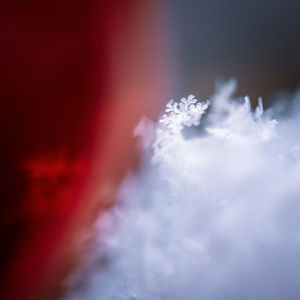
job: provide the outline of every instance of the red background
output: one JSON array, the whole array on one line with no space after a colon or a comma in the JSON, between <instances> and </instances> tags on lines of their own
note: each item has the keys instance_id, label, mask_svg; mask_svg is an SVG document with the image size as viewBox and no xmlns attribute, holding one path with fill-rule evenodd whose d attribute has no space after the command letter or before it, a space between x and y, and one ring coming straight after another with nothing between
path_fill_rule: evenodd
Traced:
<instances>
[{"instance_id":1,"label":"red background","mask_svg":"<svg viewBox=\"0 0 300 300\"><path fill-rule=\"evenodd\" d=\"M1 299L55 299L64 292L63 279L78 262L84 247L79 238L85 234L102 211L111 207L118 184L128 168L136 159L132 130L144 111L153 117L158 111L158 100L165 99L168 83L164 81L168 57L165 45L161 38L162 32L156 1L145 1L141 6L137 0L119 1L74 0L16 1L2 1L0 35L0 49L1 75L0 81L1 101L1 180L2 184L1 229Z\"/></svg>"}]
</instances>

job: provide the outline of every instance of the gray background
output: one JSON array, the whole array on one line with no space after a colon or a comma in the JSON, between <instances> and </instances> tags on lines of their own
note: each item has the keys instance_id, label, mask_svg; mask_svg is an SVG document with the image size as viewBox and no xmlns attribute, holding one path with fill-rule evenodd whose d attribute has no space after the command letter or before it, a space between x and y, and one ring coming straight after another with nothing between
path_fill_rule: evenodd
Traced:
<instances>
[{"instance_id":1,"label":"gray background","mask_svg":"<svg viewBox=\"0 0 300 300\"><path fill-rule=\"evenodd\" d=\"M260 95L264 97L269 96L276 91L283 89L294 90L300 83L300 1L294 0L279 1L275 0L270 1L264 0L211 0L207 1L193 0L167 0L167 10L169 14L177 60L179 64L179 74L174 74L177 79L177 91L178 97L189 93L193 93L200 97L207 97L213 92L216 80L225 79L236 77L239 83L238 95L248 94L254 98Z\"/></svg>"}]
</instances>

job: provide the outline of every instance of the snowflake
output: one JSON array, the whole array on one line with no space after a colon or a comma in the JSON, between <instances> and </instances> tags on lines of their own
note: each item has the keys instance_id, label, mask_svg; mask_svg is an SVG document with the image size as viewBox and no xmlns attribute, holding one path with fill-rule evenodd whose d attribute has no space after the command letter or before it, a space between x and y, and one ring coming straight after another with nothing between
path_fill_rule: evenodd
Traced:
<instances>
[{"instance_id":1,"label":"snowflake","mask_svg":"<svg viewBox=\"0 0 300 300\"><path fill-rule=\"evenodd\" d=\"M172 140L176 139L184 127L198 126L200 122L202 116L206 111L209 105L209 101L200 102L196 99L194 95L190 95L186 98L181 98L179 102L171 100L166 104L165 112L159 122L161 124L157 131L157 137L155 142L153 146L156 151Z\"/></svg>"},{"instance_id":2,"label":"snowflake","mask_svg":"<svg viewBox=\"0 0 300 300\"><path fill-rule=\"evenodd\" d=\"M163 124L165 127L173 133L177 133L181 131L184 126L198 126L200 123L200 119L207 109L209 104L209 101L202 102L202 103L197 100L194 95L190 95L186 98L181 98L180 102L175 102L172 99L166 106L165 113L162 117L159 123Z\"/></svg>"}]
</instances>

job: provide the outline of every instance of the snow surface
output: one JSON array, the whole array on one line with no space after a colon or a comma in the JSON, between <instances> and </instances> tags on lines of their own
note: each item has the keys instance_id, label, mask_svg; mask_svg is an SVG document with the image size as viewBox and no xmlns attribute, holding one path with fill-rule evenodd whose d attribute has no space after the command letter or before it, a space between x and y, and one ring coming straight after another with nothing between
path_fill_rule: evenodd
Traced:
<instances>
[{"instance_id":1,"label":"snow surface","mask_svg":"<svg viewBox=\"0 0 300 300\"><path fill-rule=\"evenodd\" d=\"M151 126L141 126L145 146L142 170L137 174L128 176L120 190L119 200L115 208L98 221L99 238L84 264L70 280L70 289L67 299L110 300L132 299L150 300L171 299L229 300L252 299L300 299L300 92L295 93L293 101L287 107L284 99L267 111L263 111L263 102L259 98L257 107L253 112L248 96L243 99L234 99L233 94L236 88L235 81L230 81L215 92L210 101L199 101L192 95L177 102L172 101L167 104L165 113L158 124L152 124L156 129L156 140L151 142Z\"/></svg>"}]
</instances>

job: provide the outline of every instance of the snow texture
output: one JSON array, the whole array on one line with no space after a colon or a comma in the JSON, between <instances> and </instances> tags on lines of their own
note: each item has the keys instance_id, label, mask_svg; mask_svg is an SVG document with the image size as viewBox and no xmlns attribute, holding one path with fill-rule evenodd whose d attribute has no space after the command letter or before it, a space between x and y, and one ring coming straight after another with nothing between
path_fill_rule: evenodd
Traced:
<instances>
[{"instance_id":1,"label":"snow texture","mask_svg":"<svg viewBox=\"0 0 300 300\"><path fill-rule=\"evenodd\" d=\"M67 299L144 300L194 300L300 299L300 104L300 92L296 93L292 102L280 101L271 109L263 111L263 100L259 97L256 109L252 111L249 96L242 99L233 99L236 86L235 81L230 81L217 90L211 101L199 102L192 96L181 99L180 103L172 101L167 104L165 113L157 125L156 138L152 147L145 148L142 171L138 174L127 177L120 191L119 201L115 208L99 220L99 238L84 264L70 280L70 289ZM196 136L187 139L182 133L190 126L198 126L204 114ZM144 130L144 139L149 142L149 130Z\"/></svg>"}]
</instances>

